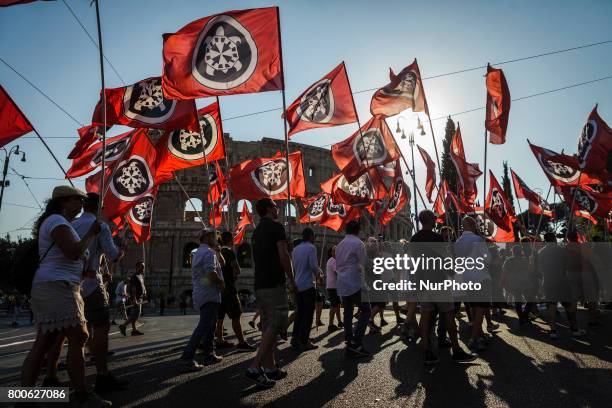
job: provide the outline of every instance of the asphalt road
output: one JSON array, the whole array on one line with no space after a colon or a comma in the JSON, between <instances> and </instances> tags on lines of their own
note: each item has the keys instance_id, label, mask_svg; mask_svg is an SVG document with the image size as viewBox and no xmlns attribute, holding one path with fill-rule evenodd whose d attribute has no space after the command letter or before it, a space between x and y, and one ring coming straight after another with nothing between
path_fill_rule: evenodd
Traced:
<instances>
[{"instance_id":1,"label":"asphalt road","mask_svg":"<svg viewBox=\"0 0 612 408\"><path fill-rule=\"evenodd\" d=\"M559 327L560 339L550 341L539 319L531 326L519 328L516 316L511 312L499 320L500 328L494 335L487 350L474 362L461 365L452 363L448 351L441 352L440 363L432 368L424 368L418 344L405 345L400 341L392 312L387 311L386 317L390 324L384 328L382 334L368 334L364 341L367 348L375 352L371 359L360 360L344 357L341 332L329 333L322 328L311 332L320 349L296 355L286 342L279 346L280 365L288 371L288 377L269 390L258 390L243 376L253 353L238 352L233 349L219 351L224 360L197 373L185 373L177 360L197 320L197 315L145 316L142 321L145 337L123 337L113 326L110 347L116 352L111 361L111 368L116 375L131 382L130 391L105 395L118 406L135 407L245 406L312 407L326 406L335 407L448 407L612 407L612 312L604 311L605 326L578 340L571 339L566 326ZM23 320L21 328L10 328L7 318L0 320L0 386L17 385L21 364L33 341L33 329ZM253 342L258 342L259 334L245 323L250 313L243 317L247 338ZM96 368L89 363L87 371L93 383ZM463 321L461 335L466 342L467 326ZM69 380L63 370L60 374L62 380ZM583 323L586 319L582 310L580 317ZM231 335L232 331L226 320L226 326Z\"/></svg>"}]
</instances>

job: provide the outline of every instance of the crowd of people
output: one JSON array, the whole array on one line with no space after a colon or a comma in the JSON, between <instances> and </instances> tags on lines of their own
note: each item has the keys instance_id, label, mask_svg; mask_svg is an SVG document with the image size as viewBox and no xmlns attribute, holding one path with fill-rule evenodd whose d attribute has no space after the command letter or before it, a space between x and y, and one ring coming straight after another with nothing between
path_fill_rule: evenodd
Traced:
<instances>
[{"instance_id":1,"label":"crowd of people","mask_svg":"<svg viewBox=\"0 0 612 408\"><path fill-rule=\"evenodd\" d=\"M219 235L213 227L203 228L198 237L200 245L192 255L192 307L199 312L199 320L180 357L180 366L189 371L199 371L222 360L215 350L231 347L255 354L244 375L259 386L269 388L288 375L274 358L278 341L289 340L288 328L293 325L290 344L297 354L319 348L311 337L311 328L325 325L321 320L325 298L329 304L327 331L343 330L346 356L358 358L369 357L374 351L364 345L365 332L376 334L388 323L383 315L388 302L373 302L364 290L374 257L392 252L390 248L374 239L361 240L359 220L346 224L346 235L338 244L330 248L324 270L315 243L315 231L308 227L302 229L302 238L290 244L282 224L277 221L279 210L273 199L259 199L254 207L260 219L253 233L254 292L258 311L248 323L262 331L257 347L247 341L241 324L242 306L236 283L241 272L233 248L233 235L227 231ZM23 365L21 386L35 386L45 360L47 367L43 386L58 386L57 362L67 339L67 367L77 406L112 406L97 394L126 389L129 385L109 372L107 360L109 328L120 315L125 321L117 326L124 337L131 325L131 336L144 335L136 326L146 294L143 263L139 262L134 276L118 283L116 290L116 311L111 320L107 282L111 279L113 266L124 256L124 251L113 243L110 228L96 217L100 199L96 193L86 194L73 187L57 186L35 228L41 262L32 282L31 305L38 335ZM528 324L539 310L533 294L525 293L525 280L533 279L535 269L543 271L537 279L544 292L557 294L567 314L572 336L579 337L586 333L578 325L576 314L578 300L588 299L589 327L600 326L597 299L597 276L582 271L580 247L570 256L556 245L557 237L552 233L545 233L545 244L529 252L522 245L509 246L503 251L492 250L488 267L470 274L470 279L481 284L489 301L432 297L425 293L410 293L389 299L406 343L420 339L424 365L439 363L435 350L450 349L452 361L459 363L472 361L488 347L490 335L499 327L491 319L492 315L505 313L506 302L498 302L500 290L511 295L520 325ZM468 216L462 219L459 238L449 226L436 229L436 215L425 209L418 216L421 227L404 246L432 243L455 242L455 251L468 255L486 241L480 234L476 220ZM85 378L84 352L86 345L95 359L97 375L93 393L89 390ZM546 303L550 339L557 339L558 300L547 298ZM470 325L469 339L464 347L459 340L457 320L462 314L462 302ZM226 340L223 322L228 316L237 344ZM576 233L569 232L568 247L577 242ZM195 358L198 348L204 352L204 365ZM438 281L445 277L441 275L428 277ZM554 277L547 276L548 271L557 271ZM567 271L560 280L558 270ZM290 315L290 302L295 308Z\"/></svg>"}]
</instances>

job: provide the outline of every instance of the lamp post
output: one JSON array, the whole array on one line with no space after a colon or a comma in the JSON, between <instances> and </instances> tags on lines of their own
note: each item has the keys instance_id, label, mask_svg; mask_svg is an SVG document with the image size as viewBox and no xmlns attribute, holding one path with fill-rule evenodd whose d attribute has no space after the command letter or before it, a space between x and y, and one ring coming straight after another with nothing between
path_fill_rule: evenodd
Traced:
<instances>
[{"instance_id":1,"label":"lamp post","mask_svg":"<svg viewBox=\"0 0 612 408\"><path fill-rule=\"evenodd\" d=\"M411 148L412 168L413 169L412 173L413 185L414 205L415 215L415 226L418 231L418 202L416 198L416 186L415 173L414 150L414 143L415 145L414 137L414 133L410 131L410 134L408 138L409 144Z\"/></svg>"},{"instance_id":2,"label":"lamp post","mask_svg":"<svg viewBox=\"0 0 612 408\"><path fill-rule=\"evenodd\" d=\"M3 176L2 183L0 189L0 209L1 209L4 192L5 187L9 185L9 183L6 179L7 173L8 171L11 154L20 155L22 156L21 161L25 163L26 159L25 152L19 150L19 145L16 145L10 148L12 149L8 150L2 146L1 150L5 152L5 157L3 169Z\"/></svg>"}]
</instances>

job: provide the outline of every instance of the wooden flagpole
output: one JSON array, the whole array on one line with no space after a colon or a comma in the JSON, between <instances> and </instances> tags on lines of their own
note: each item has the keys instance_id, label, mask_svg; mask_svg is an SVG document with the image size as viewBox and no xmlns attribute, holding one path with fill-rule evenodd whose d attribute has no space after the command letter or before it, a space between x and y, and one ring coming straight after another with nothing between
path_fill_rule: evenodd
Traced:
<instances>
[{"instance_id":1,"label":"wooden flagpole","mask_svg":"<svg viewBox=\"0 0 612 408\"><path fill-rule=\"evenodd\" d=\"M105 86L104 65L104 60L101 28L99 4L99 0L95 0L97 28L99 53L100 69L102 105L103 122L102 133L102 147L101 168L100 187L99 191L101 192L98 209L98 215L101 215L105 192L105 174L106 160L105 156L106 150L106 133L107 123L106 100Z\"/></svg>"}]
</instances>

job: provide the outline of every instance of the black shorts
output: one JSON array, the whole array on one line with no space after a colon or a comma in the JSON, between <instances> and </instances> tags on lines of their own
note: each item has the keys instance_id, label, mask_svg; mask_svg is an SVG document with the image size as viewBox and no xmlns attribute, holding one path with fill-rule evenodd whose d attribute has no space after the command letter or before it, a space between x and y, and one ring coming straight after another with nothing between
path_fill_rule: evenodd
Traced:
<instances>
[{"instance_id":1,"label":"black shorts","mask_svg":"<svg viewBox=\"0 0 612 408\"><path fill-rule=\"evenodd\" d=\"M332 308L340 305L341 301L340 302L340 298L337 293L337 289L328 289L327 291L329 300Z\"/></svg>"},{"instance_id":2,"label":"black shorts","mask_svg":"<svg viewBox=\"0 0 612 408\"><path fill-rule=\"evenodd\" d=\"M231 320L235 319L240 318L242 313L241 306L238 296L237 292L231 290L223 293L222 296L222 300L220 306L218 310L218 318L223 319L226 314Z\"/></svg>"},{"instance_id":3,"label":"black shorts","mask_svg":"<svg viewBox=\"0 0 612 408\"><path fill-rule=\"evenodd\" d=\"M325 298L325 297L318 289L316 292L316 303L319 303L324 302Z\"/></svg>"},{"instance_id":4,"label":"black shorts","mask_svg":"<svg viewBox=\"0 0 612 408\"><path fill-rule=\"evenodd\" d=\"M101 287L97 287L95 291L83 299L84 303L84 312L87 323L93 326L103 325L108 323L110 318L110 307L106 290Z\"/></svg>"}]
</instances>

